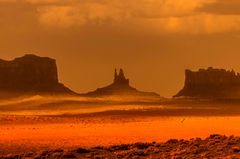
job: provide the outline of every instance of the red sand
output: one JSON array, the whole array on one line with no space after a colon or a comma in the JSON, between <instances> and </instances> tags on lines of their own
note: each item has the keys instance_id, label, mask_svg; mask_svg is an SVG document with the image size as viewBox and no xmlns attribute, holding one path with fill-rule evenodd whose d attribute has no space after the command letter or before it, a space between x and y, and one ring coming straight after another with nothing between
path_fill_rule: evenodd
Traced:
<instances>
[{"instance_id":1,"label":"red sand","mask_svg":"<svg viewBox=\"0 0 240 159\"><path fill-rule=\"evenodd\" d=\"M198 137L205 138L211 134L238 135L240 134L240 117L150 117L124 118L120 116L96 117L81 118L75 117L45 117L23 116L1 116L0 124L0 154L5 154L18 152L22 152L26 150L39 150L59 148L88 147L103 145L104 146L126 143L145 142L150 142L154 141L161 142L172 138L183 139L188 139Z\"/></svg>"}]
</instances>

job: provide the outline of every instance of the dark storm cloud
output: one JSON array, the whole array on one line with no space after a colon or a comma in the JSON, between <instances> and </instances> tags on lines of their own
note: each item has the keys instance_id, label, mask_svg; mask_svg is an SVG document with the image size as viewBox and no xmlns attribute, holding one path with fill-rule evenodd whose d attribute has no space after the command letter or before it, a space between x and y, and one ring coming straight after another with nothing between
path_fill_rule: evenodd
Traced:
<instances>
[{"instance_id":1,"label":"dark storm cloud","mask_svg":"<svg viewBox=\"0 0 240 159\"><path fill-rule=\"evenodd\" d=\"M198 11L210 13L215 14L220 14L224 15L223 14L227 15L231 14L232 15L239 15L240 13L240 1L238 0L218 0L214 3L210 3L205 5L198 9L197 9Z\"/></svg>"}]
</instances>

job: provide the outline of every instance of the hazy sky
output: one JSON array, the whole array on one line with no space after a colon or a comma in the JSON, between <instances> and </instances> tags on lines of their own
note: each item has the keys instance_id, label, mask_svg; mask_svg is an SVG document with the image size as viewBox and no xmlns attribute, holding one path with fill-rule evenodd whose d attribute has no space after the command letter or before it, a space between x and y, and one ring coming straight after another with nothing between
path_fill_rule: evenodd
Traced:
<instances>
[{"instance_id":1,"label":"hazy sky","mask_svg":"<svg viewBox=\"0 0 240 159\"><path fill-rule=\"evenodd\" d=\"M234 69L240 73L240 0L125 0L13 0L0 0L0 58L9 60L27 53L32 53L43 56L48 56L57 59L60 80L75 91L82 92L93 90L98 87L104 86L112 81L114 68L124 68L127 76L130 80L131 84L141 90L150 91L154 91L163 96L172 96L183 86L185 69L196 69L211 66L229 69Z\"/></svg>"}]
</instances>

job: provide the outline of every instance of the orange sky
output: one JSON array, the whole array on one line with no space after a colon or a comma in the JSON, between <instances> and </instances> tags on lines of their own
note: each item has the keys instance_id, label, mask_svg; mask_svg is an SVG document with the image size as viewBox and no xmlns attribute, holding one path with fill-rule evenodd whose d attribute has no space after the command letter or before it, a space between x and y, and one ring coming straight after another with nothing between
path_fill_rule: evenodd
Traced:
<instances>
[{"instance_id":1,"label":"orange sky","mask_svg":"<svg viewBox=\"0 0 240 159\"><path fill-rule=\"evenodd\" d=\"M184 79L184 69L188 68L193 69L211 66L233 69L240 72L239 60L240 56L240 0L133 0L129 1L115 0L0 0L0 58L7 59L11 59L17 56L21 56L26 53L31 53L56 58L58 62L60 80L74 90L80 92L86 92L107 84L112 81L114 68L123 67L133 86L141 90L150 91L154 91L164 96L168 97L173 95L182 87Z\"/></svg>"}]
</instances>

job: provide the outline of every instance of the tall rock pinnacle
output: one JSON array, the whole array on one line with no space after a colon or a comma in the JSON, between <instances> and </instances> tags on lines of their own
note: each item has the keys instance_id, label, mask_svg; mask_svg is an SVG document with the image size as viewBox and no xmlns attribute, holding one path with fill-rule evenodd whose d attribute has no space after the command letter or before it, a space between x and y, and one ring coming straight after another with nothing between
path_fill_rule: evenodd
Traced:
<instances>
[{"instance_id":1,"label":"tall rock pinnacle","mask_svg":"<svg viewBox=\"0 0 240 159\"><path fill-rule=\"evenodd\" d=\"M121 68L118 75L117 70L118 69L115 69L115 73L114 80L113 84L116 85L125 85L129 86L129 80L125 78L125 77L124 73L122 69Z\"/></svg>"},{"instance_id":2,"label":"tall rock pinnacle","mask_svg":"<svg viewBox=\"0 0 240 159\"><path fill-rule=\"evenodd\" d=\"M160 96L158 94L151 92L145 92L139 91L135 88L131 87L129 84L129 79L128 79L125 77L123 69L120 69L118 74L117 68L116 70L115 68L114 77L113 83L105 87L99 88L96 90L85 94L85 95L90 96L106 96L113 95L126 96L130 95L133 96L150 97L157 98L157 100Z\"/></svg>"}]
</instances>

